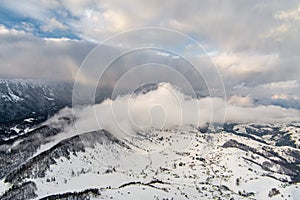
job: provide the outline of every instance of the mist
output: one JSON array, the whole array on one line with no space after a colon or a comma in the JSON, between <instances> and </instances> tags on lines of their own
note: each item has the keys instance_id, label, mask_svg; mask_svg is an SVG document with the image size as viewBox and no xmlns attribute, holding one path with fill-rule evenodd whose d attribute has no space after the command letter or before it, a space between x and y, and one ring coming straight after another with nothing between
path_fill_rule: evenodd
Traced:
<instances>
[{"instance_id":1,"label":"mist","mask_svg":"<svg viewBox=\"0 0 300 200\"><path fill-rule=\"evenodd\" d=\"M290 109L272 105L255 105L253 101L250 97L243 97L235 96L228 98L228 100L216 97L193 98L183 93L168 83L160 83L157 88L146 93L133 93L119 96L113 100L107 99L101 103L84 107L66 108L60 111L59 116L72 113L76 119L75 123L77 133L80 133L104 129L119 137L126 135L135 135L137 131L146 131L152 129L167 129L178 128L191 125L198 127L208 124L219 123L282 123L287 122L300 121L300 111L295 109Z\"/></svg>"}]
</instances>

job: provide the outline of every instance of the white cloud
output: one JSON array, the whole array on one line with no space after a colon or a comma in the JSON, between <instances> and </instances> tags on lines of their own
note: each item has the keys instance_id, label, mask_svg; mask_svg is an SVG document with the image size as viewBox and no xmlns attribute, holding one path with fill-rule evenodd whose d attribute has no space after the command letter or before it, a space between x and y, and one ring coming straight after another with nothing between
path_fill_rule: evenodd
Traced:
<instances>
[{"instance_id":1,"label":"white cloud","mask_svg":"<svg viewBox=\"0 0 300 200\"><path fill-rule=\"evenodd\" d=\"M291 80L287 81L283 81L277 82L273 82L262 85L264 87L267 89L284 89L295 88L299 88L300 86L300 85L299 81L295 80Z\"/></svg>"},{"instance_id":2,"label":"white cloud","mask_svg":"<svg viewBox=\"0 0 300 200\"><path fill-rule=\"evenodd\" d=\"M23 30L26 32L31 33L34 31L34 25L32 23L28 22L22 22L13 26L14 29Z\"/></svg>"},{"instance_id":3,"label":"white cloud","mask_svg":"<svg viewBox=\"0 0 300 200\"><path fill-rule=\"evenodd\" d=\"M246 52L242 52L238 53L225 53L217 55L213 58L216 63L226 75L226 73L230 73L233 75L249 75L257 73L262 73L266 71L269 71L278 61L278 55L274 54L268 55L257 54Z\"/></svg>"},{"instance_id":4,"label":"white cloud","mask_svg":"<svg viewBox=\"0 0 300 200\"><path fill-rule=\"evenodd\" d=\"M261 84L251 87L243 85L239 86L241 87L235 87L232 91L231 89L231 94L247 96L249 96L254 99L255 99L256 103L257 104L261 104L268 105L272 104L279 105L286 107L300 109L299 99L300 95L300 88L299 81L291 80L290 81L270 82L272 83Z\"/></svg>"},{"instance_id":5,"label":"white cloud","mask_svg":"<svg viewBox=\"0 0 300 200\"><path fill-rule=\"evenodd\" d=\"M290 100L294 100L298 101L300 100L300 96L296 95L279 94L275 94L270 98L275 99Z\"/></svg>"},{"instance_id":6,"label":"white cloud","mask_svg":"<svg viewBox=\"0 0 300 200\"><path fill-rule=\"evenodd\" d=\"M18 30L14 29L9 29L3 25L1 23L0 26L0 35L3 36L13 36L20 35L18 36L25 35L25 32L23 31Z\"/></svg>"},{"instance_id":7,"label":"white cloud","mask_svg":"<svg viewBox=\"0 0 300 200\"><path fill-rule=\"evenodd\" d=\"M106 1L89 0L85 1L44 1L40 3L35 0L17 2L4 0L3 7L18 15L33 18L42 24L42 30L51 32L57 29L63 30L67 28L74 34L79 36L84 40L99 42L114 34L133 28L155 26L166 28L172 28L187 34L207 48L218 67L219 67L229 94L234 94L238 91L244 96L250 96L245 92L232 87L245 83L243 88L248 87L246 91L256 94L251 98L270 98L274 95L284 93L275 88L266 93L263 84L274 82L279 82L291 80L299 80L300 68L300 59L298 54L300 50L299 17L299 2L293 0L288 2L278 1L263 2L259 1L229 1L225 2L192 0L187 3L183 1L172 1L168 0L163 2L156 0L147 3L137 0L126 2L120 0ZM89 43L74 41L48 41L14 29L8 29L2 26L0 32L2 44L0 49L3 62L1 69L3 77L34 77L39 75L50 78L53 71L60 72L58 78L65 79L70 67L74 74L79 64L92 47ZM151 41L155 41L167 49L178 49L191 52L191 56L199 57L203 56L203 52L193 52L193 47L184 49L184 42L169 34L146 33L134 35L122 40L120 44L115 45L114 48L123 48L127 45L134 47L143 41L149 40L147 45L151 46ZM213 83L215 78L210 71L209 67L203 72ZM298 92L290 89L287 95ZM28 26L26 32L30 31L32 27ZM202 67L207 63L199 62ZM179 60L178 56L172 55L175 59ZM190 58L196 62L198 58ZM24 31L26 25L22 24ZM173 64L172 60L167 64ZM194 76L191 71L189 75ZM129 63L139 63L131 61ZM254 88L258 92L253 92Z\"/></svg>"},{"instance_id":8,"label":"white cloud","mask_svg":"<svg viewBox=\"0 0 300 200\"><path fill-rule=\"evenodd\" d=\"M110 10L109 11L105 11L103 14L105 26L107 31L117 32L118 31L123 31L129 28L128 23L125 16L117 12Z\"/></svg>"},{"instance_id":9,"label":"white cloud","mask_svg":"<svg viewBox=\"0 0 300 200\"><path fill-rule=\"evenodd\" d=\"M277 24L269 29L264 36L268 40L274 42L275 46L279 45L283 45L286 47L283 49L289 51L292 55L295 47L299 50L299 46L295 45L295 41L297 44L299 40L300 26L300 4L296 5L295 5L291 8L287 9L282 9L276 12L275 11L274 19L276 20Z\"/></svg>"},{"instance_id":10,"label":"white cloud","mask_svg":"<svg viewBox=\"0 0 300 200\"><path fill-rule=\"evenodd\" d=\"M296 8L291 10L285 11L281 11L275 14L275 18L277 19L289 21L292 20L292 21L299 20L300 20L300 3L299 6Z\"/></svg>"},{"instance_id":11,"label":"white cloud","mask_svg":"<svg viewBox=\"0 0 300 200\"><path fill-rule=\"evenodd\" d=\"M245 96L233 95L233 97L232 95L228 101L228 105L229 104L242 107L252 107L256 104L254 104L254 100L249 96Z\"/></svg>"},{"instance_id":12,"label":"white cloud","mask_svg":"<svg viewBox=\"0 0 300 200\"><path fill-rule=\"evenodd\" d=\"M169 53L161 52L157 52L157 55L166 56L167 57L171 55Z\"/></svg>"},{"instance_id":13,"label":"white cloud","mask_svg":"<svg viewBox=\"0 0 300 200\"><path fill-rule=\"evenodd\" d=\"M62 23L58 21L53 16L52 18L48 18L45 23L45 24L41 26L41 30L47 32L53 32L55 30L66 30L67 28L67 26Z\"/></svg>"},{"instance_id":14,"label":"white cloud","mask_svg":"<svg viewBox=\"0 0 300 200\"><path fill-rule=\"evenodd\" d=\"M74 113L76 120L76 128L79 133L88 131L97 130L103 128L120 137L124 134L134 134L139 130L145 130L153 128L160 129L165 129L189 125L201 126L207 123L221 123L225 122L248 123L275 123L295 121L300 121L300 110L288 109L277 106L261 106L248 105L252 103L249 97L233 97L234 100L227 104L221 98L210 98L210 97L198 99L188 98L177 90L167 83L161 83L157 90L151 91L145 94L120 96L114 100L107 100L100 104L79 108L74 108ZM61 111L61 113L71 113L69 108Z\"/></svg>"}]
</instances>

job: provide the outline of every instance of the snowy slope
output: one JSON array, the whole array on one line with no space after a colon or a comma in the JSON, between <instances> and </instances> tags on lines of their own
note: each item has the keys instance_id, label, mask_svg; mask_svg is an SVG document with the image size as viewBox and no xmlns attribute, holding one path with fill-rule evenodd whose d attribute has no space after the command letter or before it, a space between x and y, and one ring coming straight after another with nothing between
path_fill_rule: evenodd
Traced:
<instances>
[{"instance_id":1,"label":"snowy slope","mask_svg":"<svg viewBox=\"0 0 300 200\"><path fill-rule=\"evenodd\" d=\"M300 152L298 148L287 146L276 146L272 144L267 144L226 131L216 133L212 132L202 133L195 127L190 126L179 129L169 130L151 130L147 133L141 134L133 140L129 138L120 141L108 132L99 131L71 137L63 140L56 138L51 148L44 146L44 149L39 149L40 153L28 159L26 166L10 173L6 178L6 182L13 184L25 183L31 181L35 183L36 187L35 193L37 198L49 198L54 195L79 195L82 191L95 199L203 199L213 199L217 198L226 199L232 198L237 199L297 199L300 194L299 184L292 172L299 173L299 168L289 168L288 164L300 163ZM254 124L240 124L232 127L233 129L250 127ZM10 184L2 182L2 194L9 188ZM281 128L285 130L296 126L283 124ZM274 128L281 126L278 124L274 125L267 125ZM91 189L96 189L100 193L90 192ZM240 147L236 144L242 144L248 148ZM272 188L275 195L272 197ZM48 163L45 167L42 163ZM285 162L281 162L284 157Z\"/></svg>"},{"instance_id":2,"label":"snowy slope","mask_svg":"<svg viewBox=\"0 0 300 200\"><path fill-rule=\"evenodd\" d=\"M273 106L242 107L235 105L228 105L227 122L223 124L220 117L209 123L210 115L209 102L213 101L218 105L214 111L221 115L223 100L215 98L192 99L177 91L168 84L161 84L140 89L131 95L120 96L113 100L108 99L100 104L63 109L45 122L37 125L26 133L0 142L0 180L0 199L192 199L300 199L300 158L299 139L300 127L298 110L289 110ZM200 123L195 105L202 105ZM260 115L262 122L248 123ZM13 126L14 131L21 133L17 126ZM27 118L26 122L31 123L32 119Z\"/></svg>"}]
</instances>

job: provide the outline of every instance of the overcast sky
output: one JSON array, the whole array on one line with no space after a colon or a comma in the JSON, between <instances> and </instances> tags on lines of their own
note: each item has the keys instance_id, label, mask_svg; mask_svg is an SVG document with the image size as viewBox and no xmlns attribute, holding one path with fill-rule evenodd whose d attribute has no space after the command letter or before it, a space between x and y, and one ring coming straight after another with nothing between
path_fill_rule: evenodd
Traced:
<instances>
[{"instance_id":1,"label":"overcast sky","mask_svg":"<svg viewBox=\"0 0 300 200\"><path fill-rule=\"evenodd\" d=\"M202 85L203 81L196 82L199 77L193 73L193 69L187 61L200 66L201 70L201 76L210 88L221 87L219 74L224 82L224 87L229 95L243 95L267 103L275 103L290 107L300 108L299 102L300 98L300 4L298 0L283 1L279 0L269 1L260 0L256 1L228 1L214 0L210 1L192 0L188 1L170 0L163 1L159 0L146 1L134 0L127 1L117 0L96 1L90 0L81 1L39 0L2 0L0 7L0 78L32 78L62 80L74 80L79 68L89 62L89 66L99 67L103 70L112 55L119 56L128 51L132 52L120 57L119 62L115 62L114 70L108 71L105 81L108 85L116 85L122 75L137 66L151 63L162 64L160 67L150 66L146 69L135 73L141 75L128 77L131 82L135 76L144 79L149 74L157 80L171 82L170 77L171 70L175 69L193 84ZM79 79L85 83L95 78L94 69L89 69ZM158 47L162 50L142 50L138 53L132 53L133 50L148 47ZM105 41L101 48L89 54L93 48ZM141 29L145 27L158 27L164 29ZM196 46L196 40L205 50ZM139 30L125 33L133 29ZM154 68L159 70L146 71ZM117 34L113 39L107 39ZM87 61L81 65L85 58ZM163 28L172 29L168 31Z\"/></svg>"}]
</instances>

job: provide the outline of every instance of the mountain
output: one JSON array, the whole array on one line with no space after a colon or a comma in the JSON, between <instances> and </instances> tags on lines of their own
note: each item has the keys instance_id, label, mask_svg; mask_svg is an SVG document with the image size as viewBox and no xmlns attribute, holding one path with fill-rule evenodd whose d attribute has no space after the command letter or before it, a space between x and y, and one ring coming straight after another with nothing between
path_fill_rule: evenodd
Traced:
<instances>
[{"instance_id":1,"label":"mountain","mask_svg":"<svg viewBox=\"0 0 300 200\"><path fill-rule=\"evenodd\" d=\"M71 105L72 91L72 83L56 82L49 82L38 80L27 80L11 79L7 80L3 79L0 82L1 109L0 114L0 123L22 120L29 117L36 118L41 118L46 117L55 113L67 105Z\"/></svg>"},{"instance_id":2,"label":"mountain","mask_svg":"<svg viewBox=\"0 0 300 200\"><path fill-rule=\"evenodd\" d=\"M69 115L57 114L54 119L48 121L17 140L0 144L1 170L0 199L270 199L297 199L300 194L299 184L300 180L300 139L299 135L300 123L278 124L226 124L222 126L216 124L205 129L199 127L189 126L164 130L151 129L147 131L140 131L134 136L127 135L121 138L103 129L90 132L78 133L67 131L69 126L73 126L76 119Z\"/></svg>"},{"instance_id":3,"label":"mountain","mask_svg":"<svg viewBox=\"0 0 300 200\"><path fill-rule=\"evenodd\" d=\"M13 137L17 137L18 135L27 133L30 130L36 125L44 121L61 109L67 106L72 106L72 84L63 82L50 82L38 80L7 79L2 79L0 82L0 95L1 99L0 104L0 141L6 139Z\"/></svg>"},{"instance_id":4,"label":"mountain","mask_svg":"<svg viewBox=\"0 0 300 200\"><path fill-rule=\"evenodd\" d=\"M0 79L0 142L14 138L27 133L34 129L39 124L45 121L60 110L66 107L71 107L73 102L72 101L73 83L69 82L57 82L40 80L26 79ZM96 102L99 103L109 96L111 92L109 89L100 89L96 91ZM84 104L89 101L82 99L80 103Z\"/></svg>"},{"instance_id":5,"label":"mountain","mask_svg":"<svg viewBox=\"0 0 300 200\"><path fill-rule=\"evenodd\" d=\"M77 105L72 108L62 108L71 104L72 88L70 84L42 82L38 81L1 80L1 107L7 110L1 110L1 128L2 132L0 142L0 199L8 200L23 199L62 199L66 200L97 199L253 199L300 199L300 122L280 123L230 123L220 124L216 122L201 126L189 124L157 128L152 127L127 129L126 123L133 118L126 118L128 104L116 104L113 110L125 106L125 112L116 112L110 116L111 101L128 103L128 98L123 96L94 105ZM155 97L154 93L159 91L159 98L173 88L167 84L146 84L132 92L136 101L142 99L140 110L149 110L143 108L147 100ZM100 102L110 94L110 90L102 90L106 94L96 95ZM99 123L99 119L95 120L95 116L100 116L103 123ZM125 115L119 118L114 114ZM134 106L134 111L140 111ZM143 112L139 117L144 117Z\"/></svg>"},{"instance_id":6,"label":"mountain","mask_svg":"<svg viewBox=\"0 0 300 200\"><path fill-rule=\"evenodd\" d=\"M132 93L136 95L145 94L151 91L158 89L159 85L155 83L149 83L145 84L135 89Z\"/></svg>"}]
</instances>

